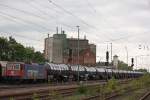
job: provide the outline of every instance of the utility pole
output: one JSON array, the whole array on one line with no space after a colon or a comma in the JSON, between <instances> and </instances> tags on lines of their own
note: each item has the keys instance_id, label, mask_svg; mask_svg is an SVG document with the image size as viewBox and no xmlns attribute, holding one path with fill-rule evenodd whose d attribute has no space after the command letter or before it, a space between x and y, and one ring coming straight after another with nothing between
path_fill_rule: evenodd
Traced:
<instances>
[{"instance_id":1,"label":"utility pole","mask_svg":"<svg viewBox=\"0 0 150 100\"><path fill-rule=\"evenodd\" d=\"M81 26L76 26L78 30L78 84L79 82L79 33L80 29L78 28Z\"/></svg>"},{"instance_id":2,"label":"utility pole","mask_svg":"<svg viewBox=\"0 0 150 100\"><path fill-rule=\"evenodd\" d=\"M126 62L128 66L128 50L126 46L125 45L125 49L127 54L127 62Z\"/></svg>"},{"instance_id":3,"label":"utility pole","mask_svg":"<svg viewBox=\"0 0 150 100\"><path fill-rule=\"evenodd\" d=\"M135 56L135 60L136 64L135 63L135 68L137 71L137 66L138 58L137 57L139 56Z\"/></svg>"},{"instance_id":4,"label":"utility pole","mask_svg":"<svg viewBox=\"0 0 150 100\"><path fill-rule=\"evenodd\" d=\"M112 62L112 43L110 43L111 45L111 64Z\"/></svg>"}]
</instances>

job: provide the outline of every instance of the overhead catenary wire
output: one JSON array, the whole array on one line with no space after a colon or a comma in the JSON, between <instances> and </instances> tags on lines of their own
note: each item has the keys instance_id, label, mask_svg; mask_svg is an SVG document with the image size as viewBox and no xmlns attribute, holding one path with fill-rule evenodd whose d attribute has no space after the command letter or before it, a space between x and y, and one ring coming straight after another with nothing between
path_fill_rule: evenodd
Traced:
<instances>
[{"instance_id":1,"label":"overhead catenary wire","mask_svg":"<svg viewBox=\"0 0 150 100\"><path fill-rule=\"evenodd\" d=\"M26 27L30 27L28 25L21 23L12 18L8 18L11 16L6 16L0 13L0 17L1 17L8 20L12 21L12 22L25 25ZM12 34L18 37L24 38L28 40L31 39L29 40L41 42L41 40L37 40L37 39L25 36L14 33L16 32L11 32ZM1 31L1 33L5 33L10 35L10 32L7 32ZM35 30L38 32L40 31Z\"/></svg>"},{"instance_id":2,"label":"overhead catenary wire","mask_svg":"<svg viewBox=\"0 0 150 100\"><path fill-rule=\"evenodd\" d=\"M25 10L18 9L4 4L0 4L0 6L4 7L15 10L22 13L27 14L30 16L33 16L42 20L47 21L45 18L33 13L25 11Z\"/></svg>"},{"instance_id":3,"label":"overhead catenary wire","mask_svg":"<svg viewBox=\"0 0 150 100\"><path fill-rule=\"evenodd\" d=\"M43 42L41 42L37 40L30 39L30 41L24 41L24 42L22 42L25 47L33 47L34 44L38 44L40 46L43 45ZM18 40L18 38L22 38L20 39L22 41L22 39L25 39L26 40L26 39L29 39L29 37L24 36L20 35L13 32L13 33L10 33L6 31L3 31L4 34L7 34L8 36L12 36L11 34L13 34L14 36L13 36L13 39L15 37L15 39L17 39ZM7 37L8 38L6 35L4 35L5 38ZM35 43L34 42L31 42L31 41L36 41ZM0 32L0 35L2 32ZM27 45L28 44L28 46ZM14 34L15 34L15 35ZM3 36L2 37L3 37ZM37 43L38 42L38 43ZM38 50L37 50L38 51Z\"/></svg>"},{"instance_id":4,"label":"overhead catenary wire","mask_svg":"<svg viewBox=\"0 0 150 100\"><path fill-rule=\"evenodd\" d=\"M137 34L133 34L125 36L123 36L119 38L111 39L106 41L102 41L99 43L108 43L115 42L129 38L128 39L130 38L137 37L141 35L143 35L143 33L142 33L138 35Z\"/></svg>"},{"instance_id":5,"label":"overhead catenary wire","mask_svg":"<svg viewBox=\"0 0 150 100\"><path fill-rule=\"evenodd\" d=\"M42 14L46 16L47 14L47 18L50 17L54 20L53 21L55 20L56 21L55 24L59 23L64 26L68 28L73 29L73 27L64 23L59 20L60 21L56 20L55 19L57 18L44 11L35 6L29 2L26 3L29 5L31 5L29 6L35 9L41 13ZM32 2L35 3L38 5L36 2Z\"/></svg>"},{"instance_id":6,"label":"overhead catenary wire","mask_svg":"<svg viewBox=\"0 0 150 100\"><path fill-rule=\"evenodd\" d=\"M42 30L52 31L52 30L45 27L41 25L36 24L30 21L22 19L23 18L16 17L1 11L0 12L2 14L8 16L14 19L19 20L27 24L31 24L37 26L39 28L44 29Z\"/></svg>"},{"instance_id":7,"label":"overhead catenary wire","mask_svg":"<svg viewBox=\"0 0 150 100\"><path fill-rule=\"evenodd\" d=\"M36 41L37 42L41 42L41 40L39 40L29 37L22 35L12 32L12 33L4 31L2 32L0 32L1 33L8 34L10 36L14 35L14 36L25 39L26 40Z\"/></svg>"},{"instance_id":8,"label":"overhead catenary wire","mask_svg":"<svg viewBox=\"0 0 150 100\"><path fill-rule=\"evenodd\" d=\"M7 8L15 10L29 15L30 14L32 13L26 12L27 11L16 9L18 8L11 7L7 5L0 5L6 7ZM17 17L10 15L7 14L7 16L8 16L17 20L20 20L24 22L24 23L31 24L36 26L40 26L39 25L31 23L33 22L26 21L22 19L18 19ZM39 16L36 16L35 14L33 14L29 16L32 16L37 17L43 20L44 20L44 18ZM68 25L66 25L64 26L71 28L69 29L74 29L74 28ZM41 13L45 14L47 13L45 13L40 10ZM45 27L41 26L41 27L45 29ZM54 19L56 18L54 17L53 17ZM4 14L3 11L2 13ZM39 10L38 8L37 10ZM6 13L5 14L6 16Z\"/></svg>"},{"instance_id":9,"label":"overhead catenary wire","mask_svg":"<svg viewBox=\"0 0 150 100\"><path fill-rule=\"evenodd\" d=\"M85 25L90 29L94 30L94 31L98 33L94 33L97 35L98 35L100 34L96 34L99 33L101 34L101 32L98 28L94 26L89 24L82 19L71 12L72 11L67 10L61 6L57 4L51 0L48 0L48 2L58 8L63 11L69 15L73 16L74 17L80 21L81 23ZM107 37L107 39L110 40L110 38L108 38L108 36L110 36L109 34ZM95 38L99 39L96 35ZM92 37L94 36L92 35L91 35ZM82 27L81 24L80 26ZM106 33L105 34L106 36Z\"/></svg>"},{"instance_id":10,"label":"overhead catenary wire","mask_svg":"<svg viewBox=\"0 0 150 100\"><path fill-rule=\"evenodd\" d=\"M2 4L0 4L0 6L4 7L18 11L22 13L27 14L30 16L33 16L47 22L49 20L45 18L47 18L50 17L54 19L56 18L49 15L47 16L49 17L43 17L36 14L32 13L19 9L6 5ZM48 13L44 12L33 5L31 7L37 10L38 11L39 11L44 15L48 15L46 14ZM65 26L71 28L69 25L63 24ZM57 23L56 22L56 24L57 24Z\"/></svg>"},{"instance_id":11,"label":"overhead catenary wire","mask_svg":"<svg viewBox=\"0 0 150 100\"><path fill-rule=\"evenodd\" d=\"M111 41L121 40L123 38L119 39L115 39L111 40L110 38L110 42ZM27 14L31 14L32 13L27 13L21 10L18 11L23 12ZM34 17L38 17L40 16L36 16ZM73 29L73 28L69 26L69 27ZM53 2L50 0L49 0L49 1ZM19 9L14 9L17 10ZM33 24L36 25L38 24ZM59 7L61 7L60 5ZM37 10L39 10L38 8ZM71 14L70 12L69 14ZM97 37L96 35L95 37ZM56 3L55 2L55 4L56 4ZM8 6L7 5L7 7L8 7ZM37 7L36 6L36 8L37 8ZM65 10L65 9L64 8L64 10ZM41 13L41 10L40 11ZM78 17L78 16L77 15L77 17ZM43 18L43 17L42 16L42 18ZM125 36L125 38L126 38L126 37Z\"/></svg>"},{"instance_id":12,"label":"overhead catenary wire","mask_svg":"<svg viewBox=\"0 0 150 100\"><path fill-rule=\"evenodd\" d=\"M21 21L17 21L17 19L11 16L2 14L1 12L0 14L1 16L0 17L1 17L10 21L18 24L22 24L27 27L29 27L29 24ZM41 32L37 30L36 30L34 31ZM36 29L37 29L37 28L36 27Z\"/></svg>"},{"instance_id":13,"label":"overhead catenary wire","mask_svg":"<svg viewBox=\"0 0 150 100\"><path fill-rule=\"evenodd\" d=\"M90 2L89 0L84 0L86 1L88 5L94 13L98 13L97 12L96 10Z\"/></svg>"},{"instance_id":14,"label":"overhead catenary wire","mask_svg":"<svg viewBox=\"0 0 150 100\"><path fill-rule=\"evenodd\" d=\"M49 3L54 5L56 7L60 9L66 13L76 18L77 19L83 24L91 28L96 29L98 29L96 27L89 24L82 19L71 12L67 10L59 5L55 3L51 0L48 0Z\"/></svg>"},{"instance_id":15,"label":"overhead catenary wire","mask_svg":"<svg viewBox=\"0 0 150 100\"><path fill-rule=\"evenodd\" d=\"M23 10L12 7L8 6L9 5L0 4L0 6L1 6L11 9L24 13L30 15L28 16L33 16L39 18L44 21L44 20L47 21L45 18L46 17L42 17L33 13L28 12ZM46 13L41 11L41 10L34 6L31 6L36 9L45 15ZM75 29L73 27L66 24L62 24L65 26L71 29ZM55 17L52 18L55 19ZM42 27L44 28L43 25ZM49 16L49 15L48 14L48 16ZM52 16L51 15L51 17L52 17ZM30 21L30 23L31 23L31 22ZM33 24L33 23L32 22L32 24ZM37 24L36 23L36 25L37 25Z\"/></svg>"},{"instance_id":16,"label":"overhead catenary wire","mask_svg":"<svg viewBox=\"0 0 150 100\"><path fill-rule=\"evenodd\" d=\"M41 11L39 12L45 14L43 15L48 15L49 18L49 16L52 17L54 19L55 19L57 18L50 15L46 12L41 10L38 8L40 6L37 7L32 4L28 2L29 5L31 5L31 7L39 11ZM63 24L61 25L63 25L73 30L74 30L74 27L63 23L59 21L57 21ZM97 38L97 39L99 38L95 36L89 33L89 35L91 35L91 37ZM37 3L35 4L40 5L36 2L32 2L33 3ZM86 33L88 33L87 30ZM49 6L48 5L48 7L49 7ZM51 10L51 9L50 8L50 10ZM58 12L57 11L57 13L58 13ZM59 14L60 14L60 13L59 12Z\"/></svg>"}]
</instances>

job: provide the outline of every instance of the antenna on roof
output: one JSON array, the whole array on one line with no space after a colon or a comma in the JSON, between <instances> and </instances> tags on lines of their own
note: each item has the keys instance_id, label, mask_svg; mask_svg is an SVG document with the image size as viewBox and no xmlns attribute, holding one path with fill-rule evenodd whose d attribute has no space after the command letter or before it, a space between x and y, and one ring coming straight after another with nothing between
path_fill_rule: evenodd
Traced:
<instances>
[{"instance_id":1,"label":"antenna on roof","mask_svg":"<svg viewBox=\"0 0 150 100\"><path fill-rule=\"evenodd\" d=\"M62 26L61 28L61 35L63 33Z\"/></svg>"},{"instance_id":2,"label":"antenna on roof","mask_svg":"<svg viewBox=\"0 0 150 100\"><path fill-rule=\"evenodd\" d=\"M84 35L84 39L86 40L86 35Z\"/></svg>"},{"instance_id":3,"label":"antenna on roof","mask_svg":"<svg viewBox=\"0 0 150 100\"><path fill-rule=\"evenodd\" d=\"M58 34L58 27L56 27L56 34Z\"/></svg>"}]
</instances>

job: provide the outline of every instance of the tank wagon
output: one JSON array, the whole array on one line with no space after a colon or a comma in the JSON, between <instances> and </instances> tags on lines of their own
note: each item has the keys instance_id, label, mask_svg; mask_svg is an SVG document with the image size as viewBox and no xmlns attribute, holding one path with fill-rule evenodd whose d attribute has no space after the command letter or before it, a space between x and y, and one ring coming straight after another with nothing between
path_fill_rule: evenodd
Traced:
<instances>
[{"instance_id":1,"label":"tank wagon","mask_svg":"<svg viewBox=\"0 0 150 100\"><path fill-rule=\"evenodd\" d=\"M117 79L132 78L136 78L141 76L145 73L139 72L129 71L121 70L109 69L97 67L93 67L81 66L80 64L78 68L78 65L72 65L60 64L46 63L42 65L38 64L26 64L22 62L8 62L6 65L4 72L1 72L4 74L0 76L5 79L5 81L11 82L9 81L26 82L38 82L49 81L60 82L65 81L63 82L70 81L77 81L78 79L83 81L88 80L105 80L109 79L113 77ZM78 76L79 74L79 78Z\"/></svg>"}]
</instances>

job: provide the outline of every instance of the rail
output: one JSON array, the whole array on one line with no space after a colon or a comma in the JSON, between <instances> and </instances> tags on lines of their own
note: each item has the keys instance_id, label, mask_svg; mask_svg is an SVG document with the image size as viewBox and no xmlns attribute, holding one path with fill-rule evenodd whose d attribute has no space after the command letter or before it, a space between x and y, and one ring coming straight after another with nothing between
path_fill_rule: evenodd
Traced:
<instances>
[{"instance_id":1,"label":"rail","mask_svg":"<svg viewBox=\"0 0 150 100\"><path fill-rule=\"evenodd\" d=\"M55 95L59 95L58 94L64 97L73 95L74 94L78 87L78 85L71 85L69 86L64 87L66 88L62 87L64 88L59 88L59 85L58 88L53 89L48 86L49 87L44 87L44 89L39 89L33 90L35 89L29 89L31 90L27 89L28 90L24 91L18 93L14 91L12 92L10 92L6 94L0 94L0 100L7 99L11 97L15 99L16 100L32 100L34 96L35 93L38 97L39 98L41 98L45 100L45 98L50 98L46 100L50 100L51 96L52 98L53 93L53 91ZM90 86L96 86L102 84L106 84L106 82L102 82L96 83L92 82L89 84L85 84L89 87ZM120 83L126 83L130 80L126 81L128 80L121 80Z\"/></svg>"},{"instance_id":2,"label":"rail","mask_svg":"<svg viewBox=\"0 0 150 100\"><path fill-rule=\"evenodd\" d=\"M149 91L145 93L139 100L146 100L150 95L150 91Z\"/></svg>"}]
</instances>

